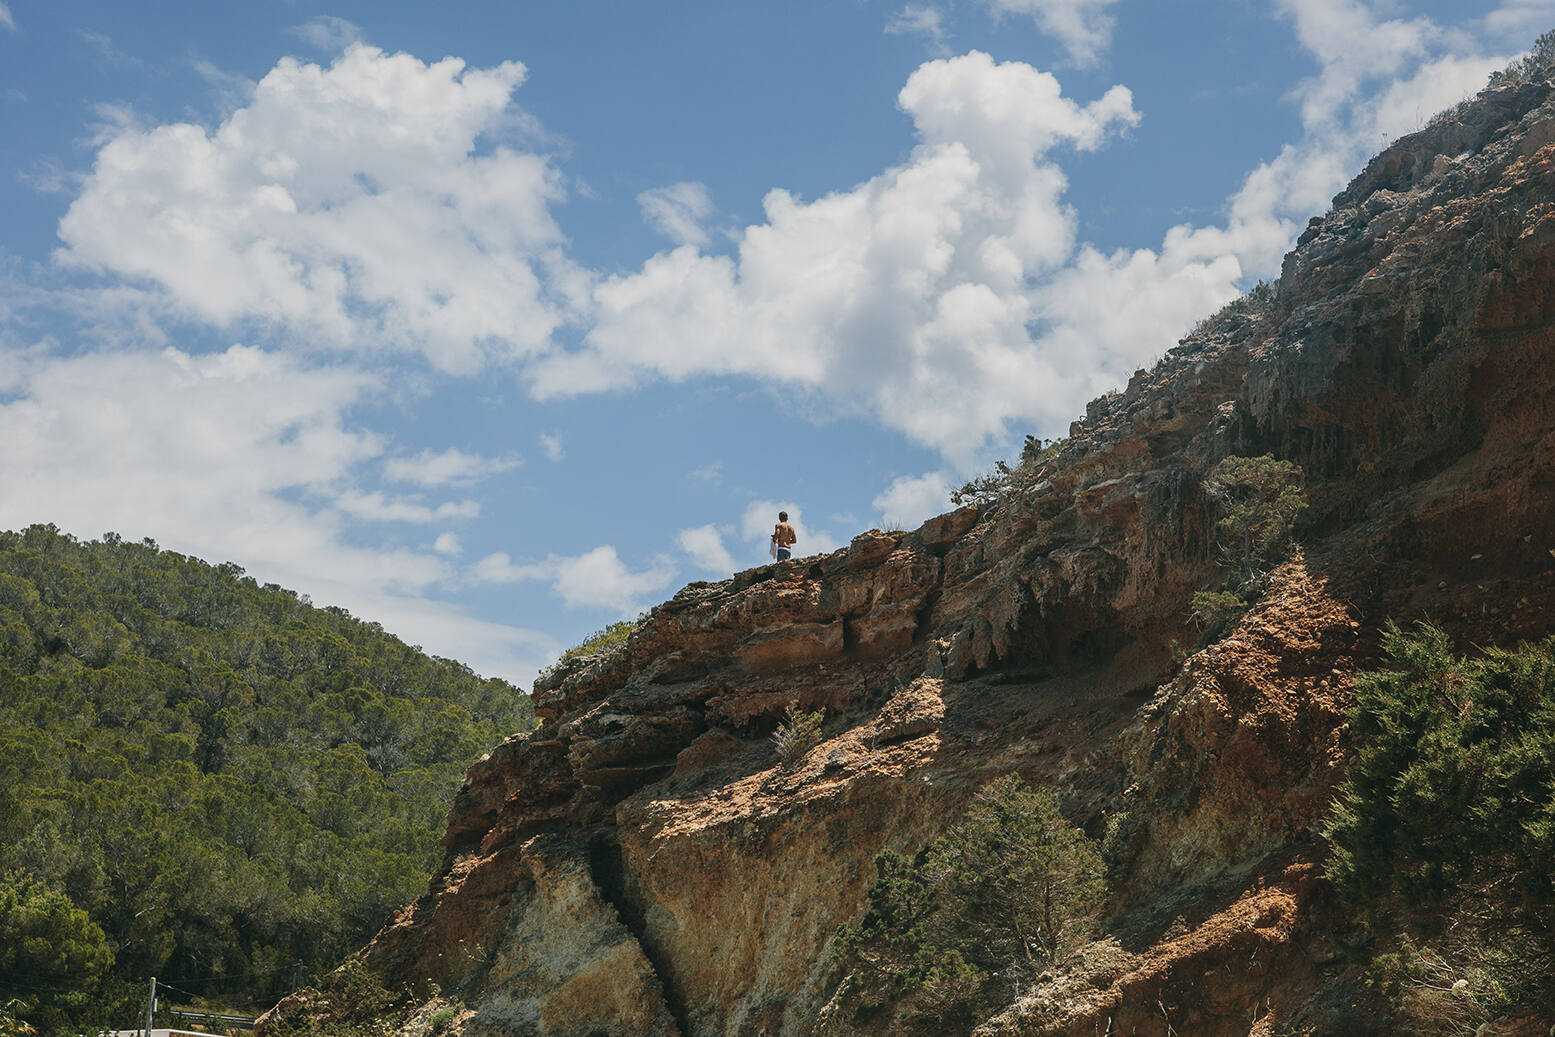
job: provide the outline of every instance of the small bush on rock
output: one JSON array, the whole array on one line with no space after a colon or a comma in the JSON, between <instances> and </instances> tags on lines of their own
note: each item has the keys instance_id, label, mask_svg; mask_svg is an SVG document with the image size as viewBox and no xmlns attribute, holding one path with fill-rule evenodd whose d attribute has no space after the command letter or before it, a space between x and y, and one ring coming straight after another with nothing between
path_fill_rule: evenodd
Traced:
<instances>
[{"instance_id":1,"label":"small bush on rock","mask_svg":"<svg viewBox=\"0 0 1555 1037\"><path fill-rule=\"evenodd\" d=\"M790 706L783 721L774 732L773 741L776 752L785 767L794 763L821 740L821 729L824 719L824 708L808 712L800 710L797 706Z\"/></svg>"}]
</instances>

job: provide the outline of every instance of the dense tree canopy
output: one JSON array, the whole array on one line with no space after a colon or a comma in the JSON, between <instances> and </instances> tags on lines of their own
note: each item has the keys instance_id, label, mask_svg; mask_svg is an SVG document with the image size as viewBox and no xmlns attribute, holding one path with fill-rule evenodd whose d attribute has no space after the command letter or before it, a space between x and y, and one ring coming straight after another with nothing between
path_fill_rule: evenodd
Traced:
<instances>
[{"instance_id":1,"label":"dense tree canopy","mask_svg":"<svg viewBox=\"0 0 1555 1037\"><path fill-rule=\"evenodd\" d=\"M197 991L261 999L289 987L296 965L325 968L372 934L392 909L417 895L438 858L437 840L449 801L467 765L501 739L534 723L527 698L508 683L480 677L456 662L434 658L338 608L321 609L275 584L260 586L233 564L214 565L110 535L84 543L45 525L16 533L0 533L0 872L62 912L76 907L107 939L118 978L187 978ZM0 973L0 1003L28 993Z\"/></svg>"}]
</instances>

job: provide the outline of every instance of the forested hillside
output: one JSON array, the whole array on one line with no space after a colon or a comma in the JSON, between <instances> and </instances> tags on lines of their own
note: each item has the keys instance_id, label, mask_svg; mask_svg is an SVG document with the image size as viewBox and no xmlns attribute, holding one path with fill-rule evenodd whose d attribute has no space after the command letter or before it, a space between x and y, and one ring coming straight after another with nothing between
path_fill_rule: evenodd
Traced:
<instances>
[{"instance_id":1,"label":"forested hillside","mask_svg":"<svg viewBox=\"0 0 1555 1037\"><path fill-rule=\"evenodd\" d=\"M390 911L421 893L437 859L445 811L467 765L507 735L534 724L528 697L504 681L482 678L456 662L429 657L372 624L269 583L263 587L234 564L215 565L114 536L83 543L47 525L0 534L0 915L11 933L66 924L85 947L101 939L59 899L65 897L103 931L113 962L86 952L74 963L10 939L0 951L0 1006L15 997L36 1019L48 1003L85 1024L67 994L156 974L197 993L260 999L289 987L296 972L330 966L376 931ZM52 944L45 930L35 948Z\"/></svg>"}]
</instances>

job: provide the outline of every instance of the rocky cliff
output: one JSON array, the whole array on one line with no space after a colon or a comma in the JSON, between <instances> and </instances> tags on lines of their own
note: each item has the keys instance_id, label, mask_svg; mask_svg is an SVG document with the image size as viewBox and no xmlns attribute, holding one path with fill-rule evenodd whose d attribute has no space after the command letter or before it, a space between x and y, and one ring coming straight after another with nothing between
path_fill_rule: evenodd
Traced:
<instances>
[{"instance_id":1,"label":"rocky cliff","mask_svg":"<svg viewBox=\"0 0 1555 1037\"><path fill-rule=\"evenodd\" d=\"M1463 642L1504 643L1551 633L1555 612L1555 91L1538 83L1493 91L1379 154L1300 238L1267 305L1217 317L1117 393L1092 402L1061 448L1000 502L948 513L911 532L865 532L844 549L691 585L651 612L623 648L565 665L536 684L537 731L510 739L472 767L449 816L444 863L425 896L392 919L364 955L385 976L438 985L462 1034L809 1034L837 981L828 954L837 925L858 919L880 850L913 851L937 834L983 780L1012 771L1055 787L1066 815L1095 835L1112 826L1118 876L1109 930L1041 989L1025 992L978 1032L1090 1035L1370 1033L1342 954L1344 925L1321 878L1322 844L1314 832L1344 771L1353 673L1376 661L1376 629L1387 618L1431 617ZM1188 602L1217 575L1207 471L1224 456L1266 453L1301 464L1311 493L1296 552L1255 607L1216 643L1197 651ZM787 708L825 709L822 741L785 767L770 739Z\"/></svg>"}]
</instances>

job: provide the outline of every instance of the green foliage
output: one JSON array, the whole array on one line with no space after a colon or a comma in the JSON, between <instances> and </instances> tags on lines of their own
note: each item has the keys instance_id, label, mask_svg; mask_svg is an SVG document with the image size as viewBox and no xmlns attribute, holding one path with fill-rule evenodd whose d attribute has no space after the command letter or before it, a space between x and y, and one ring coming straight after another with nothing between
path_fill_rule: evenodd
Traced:
<instances>
[{"instance_id":1,"label":"green foliage","mask_svg":"<svg viewBox=\"0 0 1555 1037\"><path fill-rule=\"evenodd\" d=\"M1206 640L1212 640L1223 630L1237 619L1247 610L1249 603L1240 593L1221 590L1197 591L1191 600L1190 620L1198 625L1203 632Z\"/></svg>"},{"instance_id":2,"label":"green foliage","mask_svg":"<svg viewBox=\"0 0 1555 1037\"><path fill-rule=\"evenodd\" d=\"M1515 60L1503 69L1492 73L1488 85L1493 87L1512 86L1547 79L1555 68L1555 29L1544 33L1536 40L1529 53Z\"/></svg>"},{"instance_id":3,"label":"green foliage","mask_svg":"<svg viewBox=\"0 0 1555 1037\"><path fill-rule=\"evenodd\" d=\"M1236 573L1243 590L1256 582L1263 570L1284 557L1296 518L1306 507L1302 469L1292 461L1276 461L1270 454L1259 457L1226 456L1213 468L1205 482L1205 490L1221 512L1216 527L1224 565Z\"/></svg>"},{"instance_id":4,"label":"green foliage","mask_svg":"<svg viewBox=\"0 0 1555 1037\"><path fill-rule=\"evenodd\" d=\"M527 698L506 682L483 679L455 662L435 659L339 609L319 609L276 585L260 586L233 564L217 566L108 535L100 542L80 542L45 525L0 534L0 869L21 868L70 898L108 936L120 978L248 976L197 991L264 1005L286 989L293 963L329 967L378 929L390 911L417 895L437 862L443 815L468 763L505 736L534 723Z\"/></svg>"},{"instance_id":5,"label":"green foliage","mask_svg":"<svg viewBox=\"0 0 1555 1037\"><path fill-rule=\"evenodd\" d=\"M631 635L643 621L640 615L637 620L625 620L610 624L600 630L593 632L577 645L565 651L557 661L541 673L542 677L550 674L563 663L576 658L584 658L609 650L626 643Z\"/></svg>"},{"instance_id":6,"label":"green foliage","mask_svg":"<svg viewBox=\"0 0 1555 1037\"><path fill-rule=\"evenodd\" d=\"M1422 932L1456 958L1484 962L1498 981L1525 994L1555 995L1555 780L1555 638L1515 651L1492 649L1475 658L1458 658L1444 632L1423 624L1409 634L1390 624L1384 633L1385 669L1359 676L1351 726L1357 742L1357 755L1325 828L1332 850L1327 872L1345 898L1368 911L1372 925L1386 936L1391 928Z\"/></svg>"},{"instance_id":7,"label":"green foliage","mask_svg":"<svg viewBox=\"0 0 1555 1037\"><path fill-rule=\"evenodd\" d=\"M1192 597L1190 618L1202 631L1201 643L1212 641L1261 595L1267 571L1288 555L1295 520L1306 507L1302 469L1292 461L1276 461L1270 454L1258 457L1230 456L1222 459L1207 475L1203 489L1218 513L1215 529L1224 576L1218 584L1197 593Z\"/></svg>"},{"instance_id":8,"label":"green foliage","mask_svg":"<svg viewBox=\"0 0 1555 1037\"><path fill-rule=\"evenodd\" d=\"M1468 1037L1481 1032L1481 1027L1512 1006L1506 986L1498 977L1517 967L1494 952L1455 940L1452 956L1416 943L1405 934L1398 942L1398 949L1374 956L1366 968L1366 984L1392 1006L1396 1031L1424 1037Z\"/></svg>"},{"instance_id":9,"label":"green foliage","mask_svg":"<svg viewBox=\"0 0 1555 1037\"><path fill-rule=\"evenodd\" d=\"M34 1032L44 1037L78 1032L110 1022L112 951L105 933L62 893L19 871L0 872L0 1004L0 1034Z\"/></svg>"},{"instance_id":10,"label":"green foliage","mask_svg":"<svg viewBox=\"0 0 1555 1037\"><path fill-rule=\"evenodd\" d=\"M1043 440L1027 434L1018 465L1012 468L1005 460L997 460L993 471L975 477L950 493L950 502L957 507L969 504L985 504L997 501L1028 481L1038 466L1056 456L1067 442L1066 438Z\"/></svg>"},{"instance_id":11,"label":"green foliage","mask_svg":"<svg viewBox=\"0 0 1555 1037\"><path fill-rule=\"evenodd\" d=\"M385 1037L396 1032L412 1013L415 1002L413 992L405 988L394 990L387 988L379 977L358 960L354 958L329 975L317 986L299 991L288 1007L268 1025L265 1032L272 1037Z\"/></svg>"},{"instance_id":12,"label":"green foliage","mask_svg":"<svg viewBox=\"0 0 1555 1037\"><path fill-rule=\"evenodd\" d=\"M807 712L790 705L783 722L779 724L773 735L773 744L778 756L785 767L794 763L821 740L821 730L825 714L823 708Z\"/></svg>"},{"instance_id":13,"label":"green foliage","mask_svg":"<svg viewBox=\"0 0 1555 1037\"><path fill-rule=\"evenodd\" d=\"M839 929L835 952L848 973L839 995L858 1018L891 1012L899 1024L964 1021L976 1012L995 974L1028 981L1071 948L1101 903L1104 866L1095 844L1064 820L1049 789L1031 787L1014 774L984 785L962 818L946 834L911 858L889 851L876 857L877 881L868 893L868 909L859 926Z\"/></svg>"}]
</instances>

